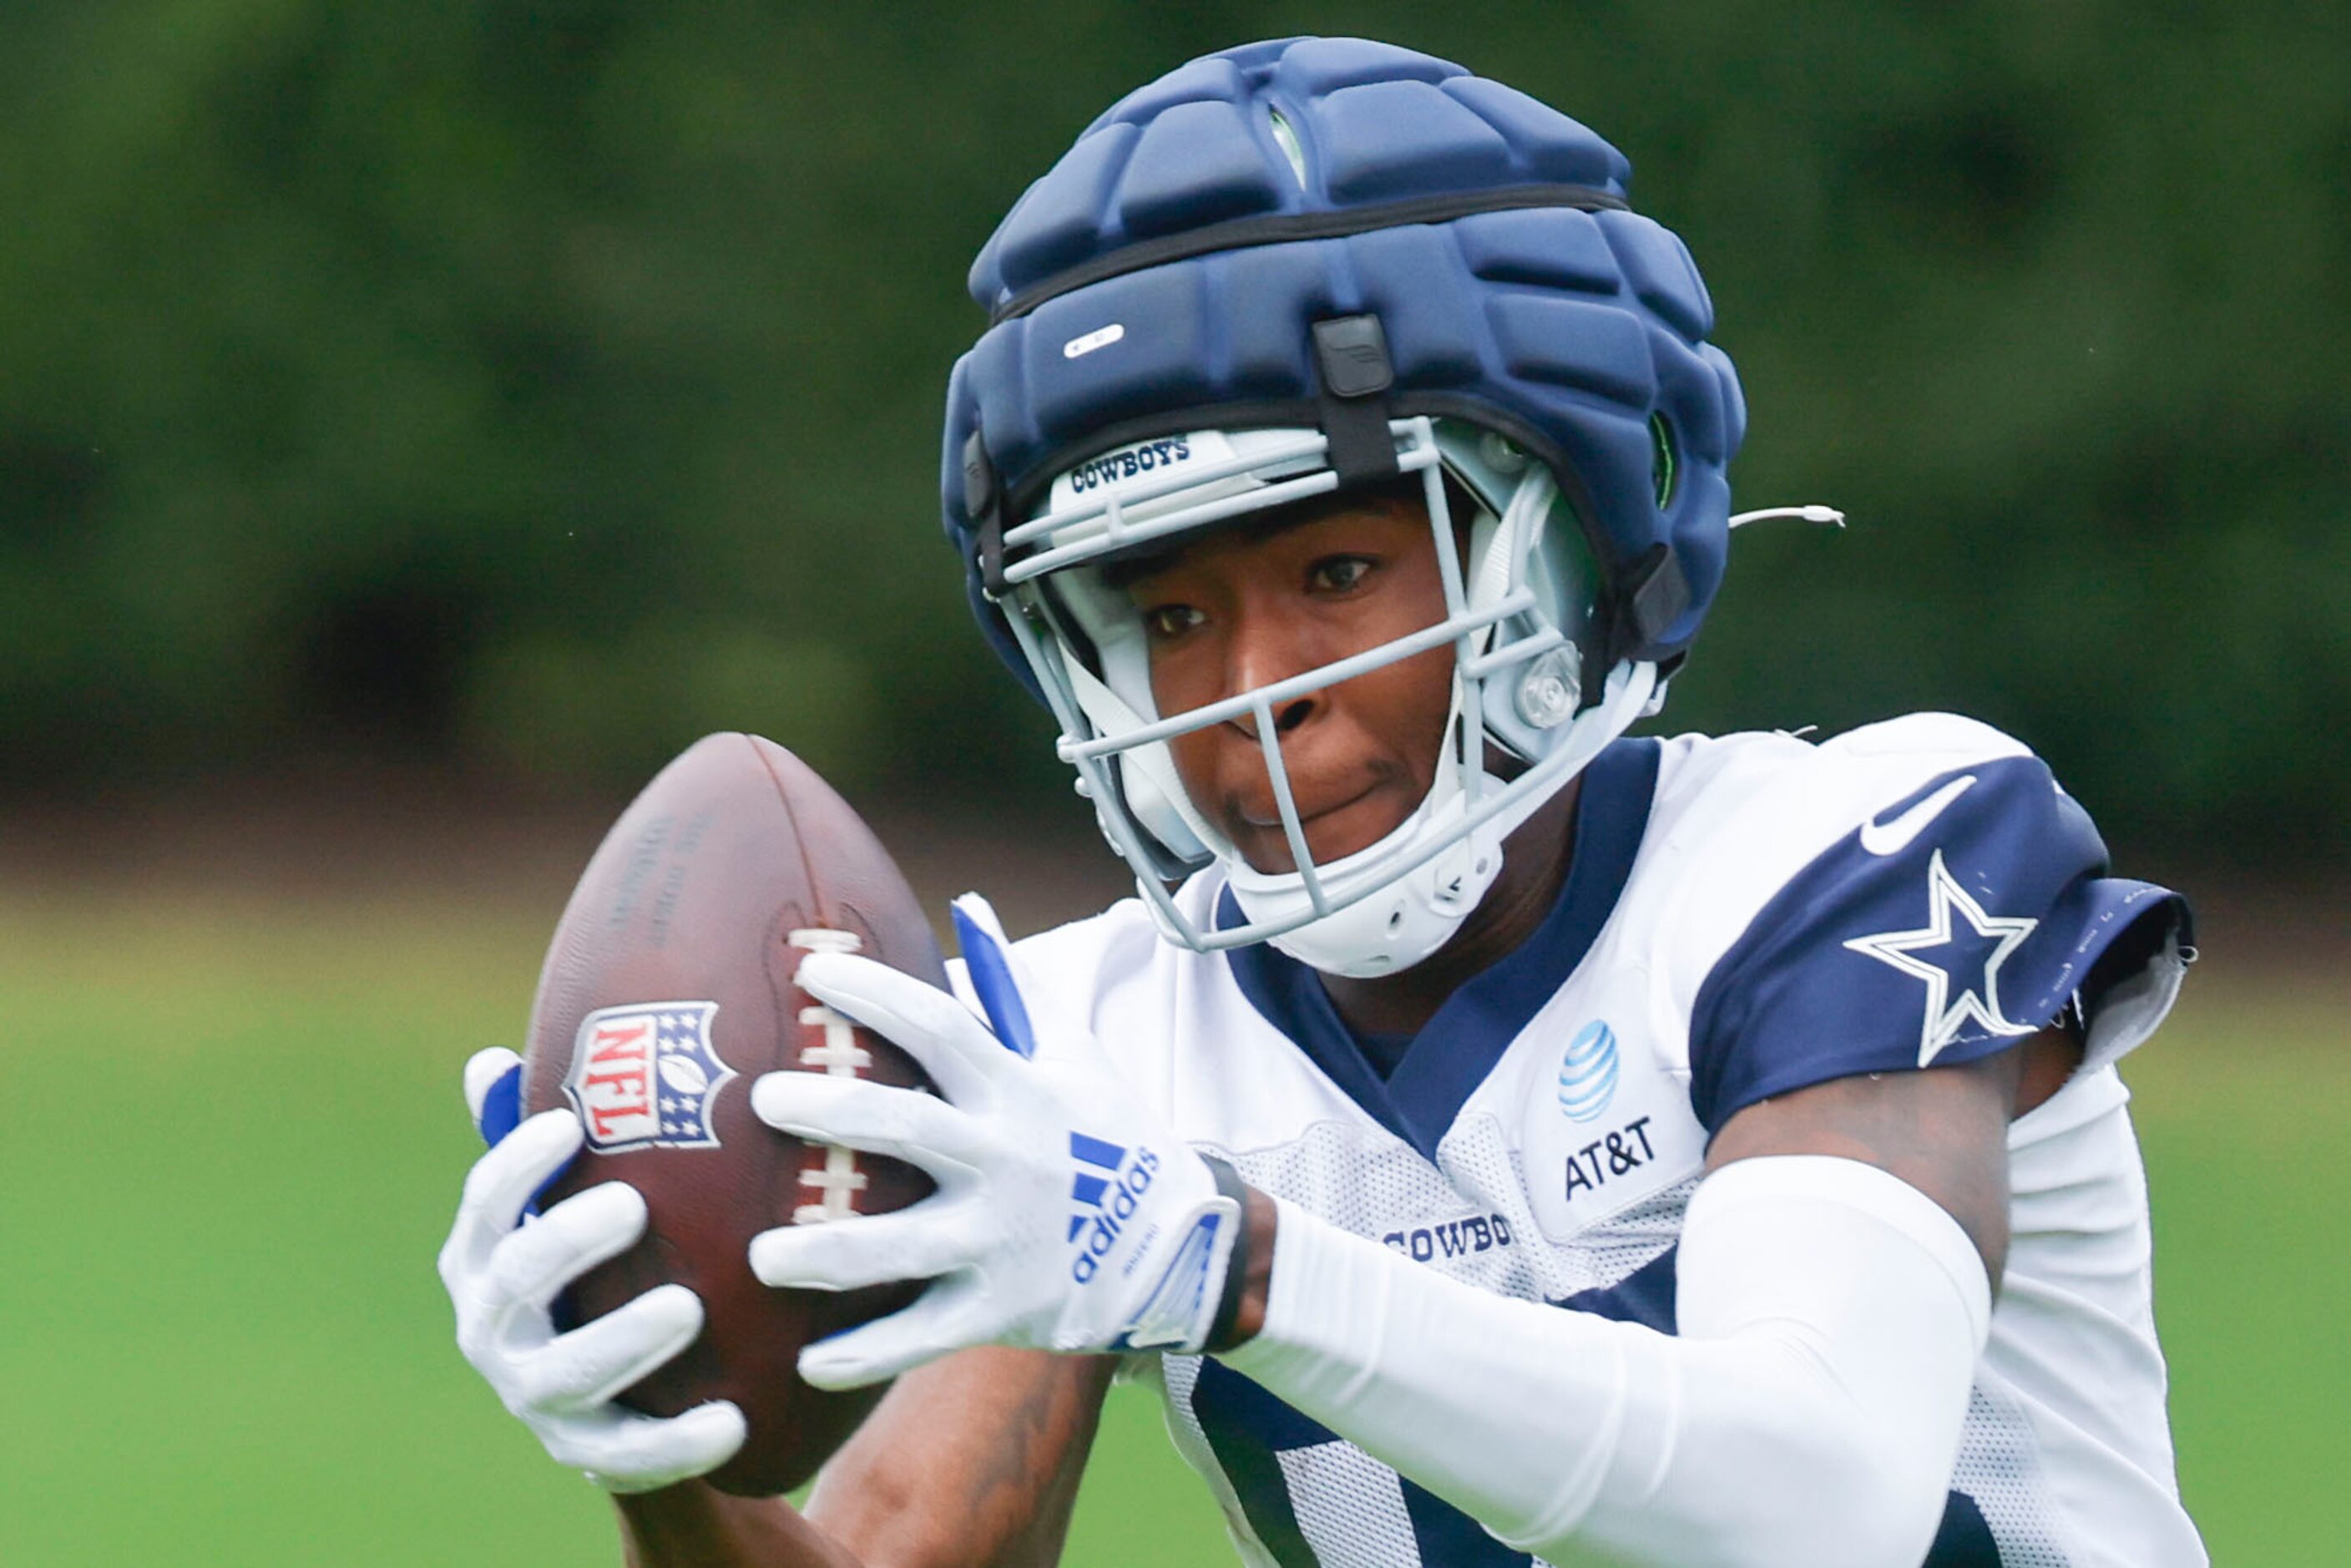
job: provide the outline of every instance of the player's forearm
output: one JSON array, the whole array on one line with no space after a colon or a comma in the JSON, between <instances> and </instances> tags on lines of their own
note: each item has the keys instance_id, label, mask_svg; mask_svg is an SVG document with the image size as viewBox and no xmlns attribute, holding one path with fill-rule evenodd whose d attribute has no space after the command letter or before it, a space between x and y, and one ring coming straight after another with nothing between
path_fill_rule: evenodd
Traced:
<instances>
[{"instance_id":1,"label":"player's forearm","mask_svg":"<svg viewBox=\"0 0 2351 1568\"><path fill-rule=\"evenodd\" d=\"M1047 1568L1059 1560L1077 1489L1115 1360L985 1347L954 1354L904 1375L824 1470L807 1506L810 1521L867 1563L890 1568Z\"/></svg>"},{"instance_id":2,"label":"player's forearm","mask_svg":"<svg viewBox=\"0 0 2351 1568\"><path fill-rule=\"evenodd\" d=\"M1115 1361L984 1348L957 1353L904 1375L824 1469L802 1515L780 1500L734 1499L697 1482L618 1499L630 1568L1048 1568L1059 1560L1076 1491Z\"/></svg>"},{"instance_id":3,"label":"player's forearm","mask_svg":"<svg viewBox=\"0 0 2351 1568\"><path fill-rule=\"evenodd\" d=\"M1936 1527L1990 1306L1980 1265L1958 1226L1895 1178L1846 1161L1750 1161L1746 1171L1694 1201L1680 1259L1681 1338L1562 1309L1490 1295L1283 1206L1263 1333L1223 1358L1285 1400L1459 1508L1513 1546L1557 1558L1574 1542L1604 1547L1633 1561L1702 1568L1875 1568L1923 1556Z\"/></svg>"},{"instance_id":4,"label":"player's forearm","mask_svg":"<svg viewBox=\"0 0 2351 1568\"><path fill-rule=\"evenodd\" d=\"M829 1538L780 1499L748 1499L727 1496L698 1480L650 1492L615 1497L628 1568L862 1568L860 1558Z\"/></svg>"}]
</instances>

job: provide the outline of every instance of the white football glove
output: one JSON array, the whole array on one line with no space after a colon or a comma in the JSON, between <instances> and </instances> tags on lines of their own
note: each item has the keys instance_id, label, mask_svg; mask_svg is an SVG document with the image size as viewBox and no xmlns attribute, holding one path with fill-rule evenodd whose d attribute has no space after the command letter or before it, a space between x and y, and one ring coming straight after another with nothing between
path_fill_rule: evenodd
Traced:
<instances>
[{"instance_id":1,"label":"white football glove","mask_svg":"<svg viewBox=\"0 0 2351 1568\"><path fill-rule=\"evenodd\" d=\"M751 1103L763 1121L792 1135L904 1159L932 1175L937 1192L897 1212L776 1228L754 1238L749 1253L752 1270L770 1287L844 1290L914 1278L935 1281L906 1310L807 1346L798 1365L810 1385L835 1389L877 1382L950 1351L984 1343L1070 1353L1202 1346L1217 1315L1240 1214L1207 1164L1160 1122L1117 1076L1092 1035L1062 1036L1037 1047L994 913L971 894L954 907L973 985L995 1028L951 995L863 956L814 953L800 963L797 983L831 1008L902 1046L927 1070L945 1098L843 1077L780 1071L757 1080Z\"/></svg>"},{"instance_id":2,"label":"white football glove","mask_svg":"<svg viewBox=\"0 0 2351 1568\"><path fill-rule=\"evenodd\" d=\"M493 1145L470 1170L452 1231L438 1258L439 1272L455 1309L458 1347L507 1407L537 1435L551 1457L613 1493L652 1490L706 1472L731 1458L746 1438L745 1418L732 1402L710 1402L665 1420L626 1411L611 1397L678 1354L701 1331L704 1307L693 1291L677 1284L664 1285L568 1333L555 1333L550 1303L574 1279L635 1243L648 1222L644 1199L623 1181L608 1182L572 1196L538 1216L526 1217L535 1196L582 1146L581 1124L569 1108L552 1110L514 1125L520 1062L513 1052L493 1048L468 1061L465 1079L469 1110Z\"/></svg>"}]
</instances>

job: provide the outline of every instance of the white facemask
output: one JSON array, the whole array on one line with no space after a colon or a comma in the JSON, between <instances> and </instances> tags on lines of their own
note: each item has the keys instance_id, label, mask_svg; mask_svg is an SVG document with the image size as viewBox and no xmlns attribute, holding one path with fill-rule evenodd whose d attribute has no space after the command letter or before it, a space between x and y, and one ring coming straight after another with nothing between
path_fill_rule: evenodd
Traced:
<instances>
[{"instance_id":1,"label":"white facemask","mask_svg":"<svg viewBox=\"0 0 2351 1568\"><path fill-rule=\"evenodd\" d=\"M1167 718L1155 712L1142 619L1123 592L1103 583L1100 564L1142 547L1337 489L1317 430L1201 431L1117 449L1058 477L1041 514L1006 534L1008 618L1064 730L1060 751L1077 769L1110 841L1136 869L1139 891L1170 938L1206 952L1266 940L1320 971L1364 977L1398 972L1443 947L1484 897L1501 868L1503 840L1653 705L1656 667L1626 662L1607 672L1597 696L1585 690L1582 652L1595 584L1580 534L1548 471L1489 433L1422 418L1393 422L1399 469L1422 482L1443 585L1446 614L1438 623L1308 672ZM1434 784L1414 813L1375 844L1329 863L1315 862L1292 799L1272 715L1289 701L1446 644L1456 650L1451 707ZM1254 870L1187 799L1166 743L1174 737L1252 717L1296 870L1276 873ZM1221 875L1244 919L1221 930L1186 917L1165 884L1192 871ZM1448 476L1476 504L1464 562L1446 481ZM1486 770L1489 745L1524 762L1507 781Z\"/></svg>"}]
</instances>

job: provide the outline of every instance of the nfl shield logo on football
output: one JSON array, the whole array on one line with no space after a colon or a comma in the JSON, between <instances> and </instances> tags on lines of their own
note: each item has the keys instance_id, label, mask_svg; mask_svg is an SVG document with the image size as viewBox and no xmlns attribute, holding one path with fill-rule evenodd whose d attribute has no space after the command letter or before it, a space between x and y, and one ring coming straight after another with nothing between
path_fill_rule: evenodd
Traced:
<instances>
[{"instance_id":1,"label":"nfl shield logo on football","mask_svg":"<svg viewBox=\"0 0 2351 1568\"><path fill-rule=\"evenodd\" d=\"M711 1116L719 1089L737 1074L717 1055L710 1029L718 1006L707 1000L619 1005L592 1011L580 1024L564 1091L582 1120L589 1147L603 1155L653 1147L685 1148L719 1146Z\"/></svg>"}]
</instances>

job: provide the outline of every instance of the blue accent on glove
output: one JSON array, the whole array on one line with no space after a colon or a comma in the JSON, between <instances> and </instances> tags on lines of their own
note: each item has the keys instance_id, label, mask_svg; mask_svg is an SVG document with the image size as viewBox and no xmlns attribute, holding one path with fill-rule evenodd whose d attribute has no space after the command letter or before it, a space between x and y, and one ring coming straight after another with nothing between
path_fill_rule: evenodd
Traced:
<instances>
[{"instance_id":1,"label":"blue accent on glove","mask_svg":"<svg viewBox=\"0 0 2351 1568\"><path fill-rule=\"evenodd\" d=\"M485 1096L477 1124L477 1130L486 1147L495 1147L518 1125L521 1119L521 1066L518 1061L494 1082Z\"/></svg>"},{"instance_id":2,"label":"blue accent on glove","mask_svg":"<svg viewBox=\"0 0 2351 1568\"><path fill-rule=\"evenodd\" d=\"M1073 1158L1103 1169L1117 1171L1126 1158L1126 1148L1072 1130L1070 1135L1070 1150Z\"/></svg>"},{"instance_id":3,"label":"blue accent on glove","mask_svg":"<svg viewBox=\"0 0 2351 1568\"><path fill-rule=\"evenodd\" d=\"M518 1061L494 1082L486 1094L475 1126L486 1147L494 1148L511 1134L522 1120L521 1065ZM572 1161L567 1161L532 1197L524 1208L525 1216L537 1217L542 1210L542 1202L549 1188L571 1168Z\"/></svg>"},{"instance_id":4,"label":"blue accent on glove","mask_svg":"<svg viewBox=\"0 0 2351 1568\"><path fill-rule=\"evenodd\" d=\"M1002 946L993 935L956 907L950 911L972 986L994 1032L1001 1042L1024 1059L1035 1056L1035 1041L1031 1024Z\"/></svg>"}]
</instances>

